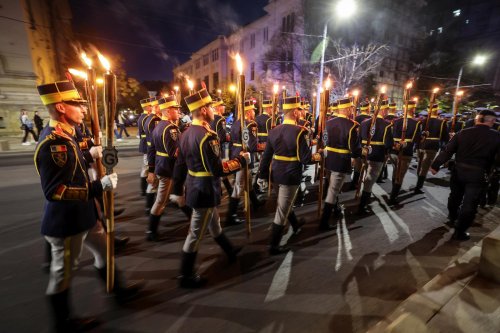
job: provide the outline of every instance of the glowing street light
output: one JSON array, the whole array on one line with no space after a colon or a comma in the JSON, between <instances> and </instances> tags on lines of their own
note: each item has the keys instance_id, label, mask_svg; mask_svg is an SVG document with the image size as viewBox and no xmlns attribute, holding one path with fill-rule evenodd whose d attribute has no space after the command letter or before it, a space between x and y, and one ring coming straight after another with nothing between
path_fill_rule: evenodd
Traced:
<instances>
[{"instance_id":1,"label":"glowing street light","mask_svg":"<svg viewBox=\"0 0 500 333\"><path fill-rule=\"evenodd\" d=\"M487 60L488 57L486 55L482 55L478 54L480 55L476 55L472 61L472 64L475 65L481 66L485 64Z\"/></svg>"},{"instance_id":2,"label":"glowing street light","mask_svg":"<svg viewBox=\"0 0 500 333\"><path fill-rule=\"evenodd\" d=\"M485 64L488 58L487 56L482 54L479 54L474 57L472 61L470 61L471 64L477 66L481 66ZM460 88L460 83L463 72L463 71L465 64L463 64L460 69L459 71L455 93L455 96L457 96ZM453 105L453 109L457 106L454 104L458 103L456 99L455 99Z\"/></svg>"}]
</instances>

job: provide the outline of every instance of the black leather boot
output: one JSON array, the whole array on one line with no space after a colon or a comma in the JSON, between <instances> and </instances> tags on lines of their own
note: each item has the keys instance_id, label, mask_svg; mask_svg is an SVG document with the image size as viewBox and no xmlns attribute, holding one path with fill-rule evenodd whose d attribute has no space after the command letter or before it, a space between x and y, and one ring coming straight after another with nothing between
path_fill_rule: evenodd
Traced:
<instances>
[{"instance_id":1,"label":"black leather boot","mask_svg":"<svg viewBox=\"0 0 500 333\"><path fill-rule=\"evenodd\" d=\"M188 253L183 251L182 253L181 268L181 274L179 278L179 286L182 288L199 288L206 284L207 280L203 278L198 274L194 272L194 266L197 254L197 252Z\"/></svg>"},{"instance_id":2,"label":"black leather boot","mask_svg":"<svg viewBox=\"0 0 500 333\"><path fill-rule=\"evenodd\" d=\"M368 214L369 213L367 205L368 205L371 196L371 192L367 192L363 191L362 192L360 199L360 202L358 208L357 214L360 215Z\"/></svg>"},{"instance_id":3,"label":"black leather boot","mask_svg":"<svg viewBox=\"0 0 500 333\"><path fill-rule=\"evenodd\" d=\"M114 285L113 292L114 296L117 303L122 304L126 303L138 297L139 292L143 287L144 283L142 281L134 283L127 284L124 280L120 272L115 268L114 277ZM107 274L107 267L102 267L104 268L96 269L98 274L102 281L106 284Z\"/></svg>"},{"instance_id":4,"label":"black leather boot","mask_svg":"<svg viewBox=\"0 0 500 333\"><path fill-rule=\"evenodd\" d=\"M69 297L69 291L67 288L65 291L52 295L47 296L52 309L54 321L54 332L59 333L77 332L86 331L96 327L100 324L95 317L71 318L70 319Z\"/></svg>"},{"instance_id":5,"label":"black leather boot","mask_svg":"<svg viewBox=\"0 0 500 333\"><path fill-rule=\"evenodd\" d=\"M339 200L338 195L335 202L335 203L333 207L333 214L335 218L337 218L341 217L343 213L341 205L339 204Z\"/></svg>"},{"instance_id":6,"label":"black leather boot","mask_svg":"<svg viewBox=\"0 0 500 333\"><path fill-rule=\"evenodd\" d=\"M398 184L394 183L391 192L389 202L390 205L396 205L398 204L397 199L397 197L399 193L401 188L401 184Z\"/></svg>"},{"instance_id":7,"label":"black leather boot","mask_svg":"<svg viewBox=\"0 0 500 333\"><path fill-rule=\"evenodd\" d=\"M234 247L224 233L221 233L220 235L214 238L216 242L226 254L228 259L228 263L230 264L234 263L237 259L237 255L242 249L242 247Z\"/></svg>"},{"instance_id":8,"label":"black leather boot","mask_svg":"<svg viewBox=\"0 0 500 333\"><path fill-rule=\"evenodd\" d=\"M189 221L191 218L192 212L192 208L191 208L187 206L182 206L184 207L179 207L180 210L185 214Z\"/></svg>"},{"instance_id":9,"label":"black leather boot","mask_svg":"<svg viewBox=\"0 0 500 333\"><path fill-rule=\"evenodd\" d=\"M376 181L376 183L385 183L383 176L383 170L379 175Z\"/></svg>"},{"instance_id":10,"label":"black leather boot","mask_svg":"<svg viewBox=\"0 0 500 333\"><path fill-rule=\"evenodd\" d=\"M148 241L155 242L159 240L158 230L158 226L160 222L161 216L157 215L150 214L149 217L149 225L148 230L146 233L146 240Z\"/></svg>"},{"instance_id":11,"label":"black leather boot","mask_svg":"<svg viewBox=\"0 0 500 333\"><path fill-rule=\"evenodd\" d=\"M423 188L424 182L426 177L424 176L418 176L418 178L416 186L414 189L414 193L417 194L421 194L425 192L423 191L422 190L422 186Z\"/></svg>"},{"instance_id":12,"label":"black leather boot","mask_svg":"<svg viewBox=\"0 0 500 333\"><path fill-rule=\"evenodd\" d=\"M298 235L301 231L304 224L305 224L305 220L302 218L298 219L294 211L292 210L291 210L288 216L288 220L289 222L292 227L293 233L294 235Z\"/></svg>"},{"instance_id":13,"label":"black leather boot","mask_svg":"<svg viewBox=\"0 0 500 333\"><path fill-rule=\"evenodd\" d=\"M331 217L334 206L333 204L328 203L324 202L323 212L320 220L319 229L319 230L324 231L329 231L335 229L335 227L331 225L330 225L329 221Z\"/></svg>"},{"instance_id":14,"label":"black leather boot","mask_svg":"<svg viewBox=\"0 0 500 333\"><path fill-rule=\"evenodd\" d=\"M115 250L118 251L122 250L126 245L129 242L130 238L126 236L115 236L114 238L114 242Z\"/></svg>"},{"instance_id":15,"label":"black leather boot","mask_svg":"<svg viewBox=\"0 0 500 333\"><path fill-rule=\"evenodd\" d=\"M145 196L146 194L147 184L148 186L147 182L146 177L140 177L140 183L141 193L140 191L141 196Z\"/></svg>"},{"instance_id":16,"label":"black leather boot","mask_svg":"<svg viewBox=\"0 0 500 333\"><path fill-rule=\"evenodd\" d=\"M388 169L387 164L385 164L382 170L382 179L388 179Z\"/></svg>"},{"instance_id":17,"label":"black leather boot","mask_svg":"<svg viewBox=\"0 0 500 333\"><path fill-rule=\"evenodd\" d=\"M353 190L357 188L358 183L360 176L360 172L354 171L352 181L349 187L350 190Z\"/></svg>"},{"instance_id":18,"label":"black leather boot","mask_svg":"<svg viewBox=\"0 0 500 333\"><path fill-rule=\"evenodd\" d=\"M223 184L229 196L230 195L231 195L233 191L233 187L232 187L230 182L228 178L223 178Z\"/></svg>"},{"instance_id":19,"label":"black leather boot","mask_svg":"<svg viewBox=\"0 0 500 333\"><path fill-rule=\"evenodd\" d=\"M255 191L256 190L251 189L249 195L252 206L253 209L255 210L264 205L264 202L263 202L259 200Z\"/></svg>"},{"instance_id":20,"label":"black leather boot","mask_svg":"<svg viewBox=\"0 0 500 333\"><path fill-rule=\"evenodd\" d=\"M239 199L237 198L233 198L231 197L229 201L228 210L226 216L225 226L228 226L240 224L244 221L243 220L238 218L237 215L237 211L239 203Z\"/></svg>"},{"instance_id":21,"label":"black leather boot","mask_svg":"<svg viewBox=\"0 0 500 333\"><path fill-rule=\"evenodd\" d=\"M155 193L146 193L146 198L145 213L146 215L150 215L151 208L153 207L155 200Z\"/></svg>"},{"instance_id":22,"label":"black leather boot","mask_svg":"<svg viewBox=\"0 0 500 333\"><path fill-rule=\"evenodd\" d=\"M285 253L289 251L289 248L285 246L281 246L280 243L282 238L282 234L284 229L284 226L275 224L276 223L272 223L272 231L270 243L269 254L272 255L277 255Z\"/></svg>"}]
</instances>

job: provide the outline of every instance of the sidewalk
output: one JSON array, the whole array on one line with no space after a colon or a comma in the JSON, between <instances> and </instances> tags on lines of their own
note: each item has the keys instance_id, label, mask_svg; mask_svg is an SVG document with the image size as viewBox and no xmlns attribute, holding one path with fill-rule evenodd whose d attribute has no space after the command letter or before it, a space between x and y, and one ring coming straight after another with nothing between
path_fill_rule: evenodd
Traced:
<instances>
[{"instance_id":1,"label":"sidewalk","mask_svg":"<svg viewBox=\"0 0 500 333\"><path fill-rule=\"evenodd\" d=\"M5 155L26 154L30 153L34 153L37 144L33 142L29 145L22 145L22 141L23 133L18 136L14 137L0 137L0 156ZM117 149L128 147L138 147L139 143L139 138L136 137L137 133L137 127L127 127L127 131L130 135L129 137L123 136L122 141L118 141L114 137L114 144ZM31 135L27 138L32 139Z\"/></svg>"}]
</instances>

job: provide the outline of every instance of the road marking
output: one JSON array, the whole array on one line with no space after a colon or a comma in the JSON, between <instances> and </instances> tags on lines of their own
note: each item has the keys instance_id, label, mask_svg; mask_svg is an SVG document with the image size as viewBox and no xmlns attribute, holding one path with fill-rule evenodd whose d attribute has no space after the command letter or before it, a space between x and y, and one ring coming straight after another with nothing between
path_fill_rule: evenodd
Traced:
<instances>
[{"instance_id":1,"label":"road marking","mask_svg":"<svg viewBox=\"0 0 500 333\"><path fill-rule=\"evenodd\" d=\"M413 238L411 234L408 226L403 220L403 219L398 216L389 206L385 204L385 200L382 198L382 194L386 193L378 184L374 184L373 189L373 193L380 201L381 206L383 206L387 212L392 221L394 221L396 225L400 227L409 237L412 242Z\"/></svg>"},{"instance_id":2,"label":"road marking","mask_svg":"<svg viewBox=\"0 0 500 333\"><path fill-rule=\"evenodd\" d=\"M274 301L284 296L286 292L290 278L291 269L292 265L293 252L289 251L274 276L270 287L266 295L264 302L266 303Z\"/></svg>"},{"instance_id":3,"label":"road marking","mask_svg":"<svg viewBox=\"0 0 500 333\"><path fill-rule=\"evenodd\" d=\"M344 252L348 262L353 260L352 254L351 256L352 245L349 234L346 224L345 215L342 215L341 221L337 225L337 231L338 245L337 258L335 266L335 270L337 271L341 268L342 264L342 252ZM344 245L342 248L342 244Z\"/></svg>"}]
</instances>

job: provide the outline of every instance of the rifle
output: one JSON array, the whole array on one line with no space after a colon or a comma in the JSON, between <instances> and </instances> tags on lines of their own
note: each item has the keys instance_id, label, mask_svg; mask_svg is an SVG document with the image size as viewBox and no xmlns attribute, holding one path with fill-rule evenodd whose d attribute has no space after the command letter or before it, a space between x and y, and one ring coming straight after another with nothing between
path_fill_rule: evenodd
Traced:
<instances>
[{"instance_id":1,"label":"rifle","mask_svg":"<svg viewBox=\"0 0 500 333\"><path fill-rule=\"evenodd\" d=\"M400 174L401 167L402 161L402 156L404 148L406 144L406 136L408 117L408 104L410 97L410 89L413 87L411 82L406 85L404 92L403 100L405 104L405 108L403 116L402 132L401 137L400 144L398 152L398 156L395 173L396 176L392 178L395 180L399 180L401 175Z\"/></svg>"},{"instance_id":2,"label":"rifle","mask_svg":"<svg viewBox=\"0 0 500 333\"><path fill-rule=\"evenodd\" d=\"M318 121L318 150L324 147L326 144L323 139L323 135L325 130L326 122L326 114L329 104L329 98L330 78L325 83L325 89L322 95L323 99L321 105L320 113ZM321 216L321 212L323 199L324 175L325 175L325 159L323 155L322 155L320 160L319 179L318 201L317 216Z\"/></svg>"},{"instance_id":3,"label":"rifle","mask_svg":"<svg viewBox=\"0 0 500 333\"><path fill-rule=\"evenodd\" d=\"M363 153L361 158L363 159L356 191L355 196L355 200L359 197L361 186L365 180L367 171L367 158L370 153L372 149L370 145L372 137L375 131L376 120L381 108L381 101L385 92L385 86L382 86L376 100L376 107L375 111L372 116L370 123L366 145L362 148L368 149L368 153L364 157Z\"/></svg>"}]
</instances>

